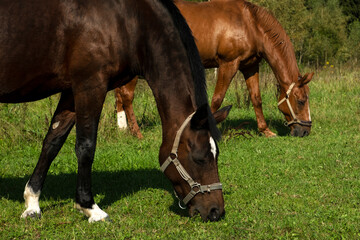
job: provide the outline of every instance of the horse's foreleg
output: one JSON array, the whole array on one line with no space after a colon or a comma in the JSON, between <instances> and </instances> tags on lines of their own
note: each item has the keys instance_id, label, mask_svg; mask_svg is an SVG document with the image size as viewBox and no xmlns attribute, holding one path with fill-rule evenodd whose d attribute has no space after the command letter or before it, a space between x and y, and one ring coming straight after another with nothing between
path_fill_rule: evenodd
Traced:
<instances>
[{"instance_id":1,"label":"horse's foreleg","mask_svg":"<svg viewBox=\"0 0 360 240\"><path fill-rule=\"evenodd\" d=\"M271 131L268 127L265 120L263 113L262 106L262 101L259 86L259 66L257 65L253 67L245 70L242 70L250 96L256 116L258 128L260 132L261 133L262 133L267 137L273 137L277 135Z\"/></svg>"},{"instance_id":2,"label":"horse's foreleg","mask_svg":"<svg viewBox=\"0 0 360 240\"><path fill-rule=\"evenodd\" d=\"M93 222L108 219L108 214L103 211L95 204L91 189L91 171L95 153L97 134L99 120L104 101L106 96L107 86L100 86L96 83L103 82L96 78L86 81L88 85L85 92L80 86L78 92L75 85L74 93L76 116L76 144L75 149L78 161L78 169L75 207L85 214L89 218L89 222ZM91 87L91 82L95 82L94 87Z\"/></svg>"},{"instance_id":3,"label":"horse's foreleg","mask_svg":"<svg viewBox=\"0 0 360 240\"><path fill-rule=\"evenodd\" d=\"M143 138L134 113L132 104L134 97L134 93L138 78L139 77L135 77L135 78L125 85L119 88L115 89L116 93L116 98L117 98L116 102L117 106L117 113L118 125L121 130L121 122L124 121L126 125L126 121L124 117L126 115L128 121L127 121L130 126L130 130L133 135L138 137L139 139Z\"/></svg>"},{"instance_id":4,"label":"horse's foreleg","mask_svg":"<svg viewBox=\"0 0 360 240\"><path fill-rule=\"evenodd\" d=\"M219 64L218 74L218 78L215 89L212 99L211 106L211 110L212 112L216 112L220 107L224 99L226 92L229 87L229 86L239 67L239 60L235 60L231 62L224 62Z\"/></svg>"},{"instance_id":5,"label":"horse's foreleg","mask_svg":"<svg viewBox=\"0 0 360 240\"><path fill-rule=\"evenodd\" d=\"M73 97L71 92L62 94L56 110L52 119L50 127L44 140L40 157L32 175L25 187L24 196L26 209L22 215L23 218L30 217L40 217L41 213L39 205L39 198L49 167L63 145L67 137L75 122L75 117Z\"/></svg>"}]
</instances>

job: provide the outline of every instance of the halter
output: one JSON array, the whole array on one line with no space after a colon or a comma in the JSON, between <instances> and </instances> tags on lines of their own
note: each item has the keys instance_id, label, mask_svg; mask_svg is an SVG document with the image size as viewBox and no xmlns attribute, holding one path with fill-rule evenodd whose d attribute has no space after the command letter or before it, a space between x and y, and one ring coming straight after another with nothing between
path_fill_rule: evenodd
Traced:
<instances>
[{"instance_id":1,"label":"halter","mask_svg":"<svg viewBox=\"0 0 360 240\"><path fill-rule=\"evenodd\" d=\"M206 192L210 193L210 191L222 189L222 183L217 183L206 185L202 185L199 183L194 181L187 172L178 159L177 153L181 135L186 126L189 122L195 113L194 111L184 122L177 132L172 149L170 155L161 166L160 169L163 173L172 162L174 164L181 177L190 185L190 191L187 195L182 201L186 206L190 201L193 197L199 193L206 193ZM181 201L175 191L175 195L179 200L179 208L185 209L186 207L181 206Z\"/></svg>"},{"instance_id":2,"label":"halter","mask_svg":"<svg viewBox=\"0 0 360 240\"><path fill-rule=\"evenodd\" d=\"M293 120L285 123L286 126L289 126L293 124L299 124L299 125L311 127L312 123L313 122L309 121L298 120L294 112L289 100L289 97L292 90L295 85L295 82L291 84L287 92L285 97L279 101L278 106L280 106L285 100L289 108L291 114L293 118Z\"/></svg>"}]
</instances>

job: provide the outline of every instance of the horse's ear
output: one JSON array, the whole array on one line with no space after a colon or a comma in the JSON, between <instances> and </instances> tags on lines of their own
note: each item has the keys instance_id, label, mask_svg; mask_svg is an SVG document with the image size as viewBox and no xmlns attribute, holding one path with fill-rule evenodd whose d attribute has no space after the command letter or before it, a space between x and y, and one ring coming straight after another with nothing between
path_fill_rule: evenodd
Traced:
<instances>
[{"instance_id":1,"label":"horse's ear","mask_svg":"<svg viewBox=\"0 0 360 240\"><path fill-rule=\"evenodd\" d=\"M314 74L314 72L310 73L311 74L307 73L302 77L300 81L300 85L303 86L309 83L311 80Z\"/></svg>"},{"instance_id":2,"label":"horse's ear","mask_svg":"<svg viewBox=\"0 0 360 240\"><path fill-rule=\"evenodd\" d=\"M209 127L208 124L208 105L206 104L204 104L197 109L193 117L192 117L190 125L192 129L204 129Z\"/></svg>"},{"instance_id":3,"label":"horse's ear","mask_svg":"<svg viewBox=\"0 0 360 240\"><path fill-rule=\"evenodd\" d=\"M194 129L209 129L208 115L208 111L210 111L208 106L207 104L198 108L191 120L191 128ZM226 107L225 107L217 111L213 114L215 120L217 124L225 120L229 113L232 106L231 105Z\"/></svg>"},{"instance_id":4,"label":"horse's ear","mask_svg":"<svg viewBox=\"0 0 360 240\"><path fill-rule=\"evenodd\" d=\"M213 114L216 122L217 124L220 123L225 120L229 113L232 107L232 105L228 105L230 106L227 106L217 111Z\"/></svg>"}]
</instances>

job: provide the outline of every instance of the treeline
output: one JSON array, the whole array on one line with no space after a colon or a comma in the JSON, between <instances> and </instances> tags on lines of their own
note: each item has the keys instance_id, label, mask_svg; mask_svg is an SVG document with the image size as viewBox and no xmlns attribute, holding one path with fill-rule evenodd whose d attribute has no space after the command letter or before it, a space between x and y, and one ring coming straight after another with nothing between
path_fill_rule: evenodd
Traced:
<instances>
[{"instance_id":1,"label":"treeline","mask_svg":"<svg viewBox=\"0 0 360 240\"><path fill-rule=\"evenodd\" d=\"M350 63L356 67L360 58L360 0L263 0L249 0L249 1L266 8L276 17L285 29L293 42L297 58L300 64L308 64L319 67L329 62L334 63ZM200 2L202 0L192 0Z\"/></svg>"}]
</instances>

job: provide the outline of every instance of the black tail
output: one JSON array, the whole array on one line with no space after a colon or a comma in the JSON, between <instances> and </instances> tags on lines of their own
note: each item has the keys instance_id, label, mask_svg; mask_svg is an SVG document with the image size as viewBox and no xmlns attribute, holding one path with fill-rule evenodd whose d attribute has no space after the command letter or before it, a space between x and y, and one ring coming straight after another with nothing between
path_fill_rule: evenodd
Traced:
<instances>
[{"instance_id":1,"label":"black tail","mask_svg":"<svg viewBox=\"0 0 360 240\"><path fill-rule=\"evenodd\" d=\"M208 98L206 90L205 70L202 64L201 59L192 34L191 30L179 10L175 5L172 0L159 0L165 7L169 12L175 25L178 30L183 44L187 52L188 57L193 79L194 83L195 91L195 97L196 103L198 108L203 105L207 105L208 112L209 126L212 137L216 140L220 140L221 136L220 132L216 126L215 120L211 112L208 102Z\"/></svg>"}]
</instances>

